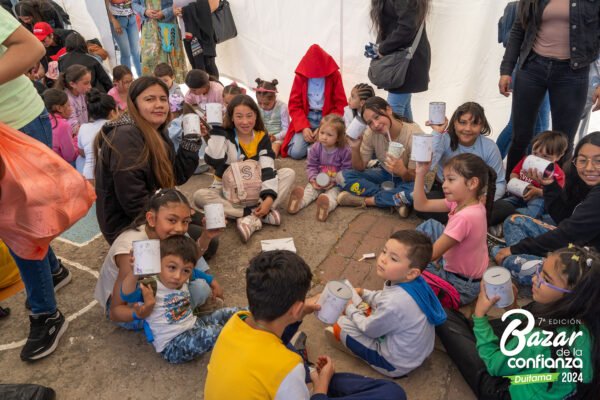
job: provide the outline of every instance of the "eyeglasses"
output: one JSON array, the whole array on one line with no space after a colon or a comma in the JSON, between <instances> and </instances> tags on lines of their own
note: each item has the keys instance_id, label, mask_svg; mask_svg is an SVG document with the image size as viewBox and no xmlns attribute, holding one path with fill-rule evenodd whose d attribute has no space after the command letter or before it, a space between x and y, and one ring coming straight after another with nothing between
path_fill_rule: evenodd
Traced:
<instances>
[{"instance_id":1,"label":"eyeglasses","mask_svg":"<svg viewBox=\"0 0 600 400\"><path fill-rule=\"evenodd\" d=\"M582 156L576 156L578 157L574 158L572 162L576 167L577 168L581 169L586 167L589 161L590 162L591 162L593 167L597 169L600 169L600 157L589 158Z\"/></svg>"},{"instance_id":2,"label":"eyeglasses","mask_svg":"<svg viewBox=\"0 0 600 400\"><path fill-rule=\"evenodd\" d=\"M542 284L554 290L559 291L559 292L569 294L567 293L572 293L572 290L561 288L549 283L541 277L540 273L544 262L540 262L536 267L537 288L540 288Z\"/></svg>"}]
</instances>

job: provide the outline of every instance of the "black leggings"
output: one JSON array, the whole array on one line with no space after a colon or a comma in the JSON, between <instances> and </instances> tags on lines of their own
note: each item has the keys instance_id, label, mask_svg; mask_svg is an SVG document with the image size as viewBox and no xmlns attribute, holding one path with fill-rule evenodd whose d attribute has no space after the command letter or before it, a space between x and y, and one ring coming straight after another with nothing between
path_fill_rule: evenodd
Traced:
<instances>
[{"instance_id":1,"label":"black leggings","mask_svg":"<svg viewBox=\"0 0 600 400\"><path fill-rule=\"evenodd\" d=\"M436 328L436 333L446 349L448 355L457 367L465 380L479 400L506 400L511 398L509 391L510 381L506 378L491 376L488 371L476 348L476 339L473 333L472 324L458 311L446 309L447 317L446 322ZM489 321L495 333L500 336L508 322L503 323L500 319Z\"/></svg>"}]
</instances>

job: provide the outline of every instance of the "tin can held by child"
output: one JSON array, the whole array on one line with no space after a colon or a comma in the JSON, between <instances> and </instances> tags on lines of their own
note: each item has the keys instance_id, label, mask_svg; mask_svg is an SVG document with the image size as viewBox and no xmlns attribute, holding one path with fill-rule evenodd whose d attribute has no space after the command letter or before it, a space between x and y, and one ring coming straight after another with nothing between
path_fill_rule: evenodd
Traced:
<instances>
[{"instance_id":1,"label":"tin can held by child","mask_svg":"<svg viewBox=\"0 0 600 400\"><path fill-rule=\"evenodd\" d=\"M223 113L222 104L218 103L206 103L206 118L208 123L212 125L222 125L223 121Z\"/></svg>"},{"instance_id":2,"label":"tin can held by child","mask_svg":"<svg viewBox=\"0 0 600 400\"><path fill-rule=\"evenodd\" d=\"M532 155L527 156L522 165L522 169L527 171L532 168L542 173L544 177L548 177L552 175L554 171L554 163L545 159Z\"/></svg>"},{"instance_id":3,"label":"tin can held by child","mask_svg":"<svg viewBox=\"0 0 600 400\"><path fill-rule=\"evenodd\" d=\"M326 173L322 172L316 176L316 182L319 186L324 187L328 186L330 184L331 180L330 176Z\"/></svg>"},{"instance_id":4,"label":"tin can held by child","mask_svg":"<svg viewBox=\"0 0 600 400\"><path fill-rule=\"evenodd\" d=\"M356 140L360 138L363 134L366 128L366 124L363 123L359 118L355 117L351 122L347 128L346 135L352 139Z\"/></svg>"},{"instance_id":5,"label":"tin can held by child","mask_svg":"<svg viewBox=\"0 0 600 400\"><path fill-rule=\"evenodd\" d=\"M344 283L340 281L329 281L325 287L319 298L318 303L321 307L317 314L318 319L327 324L331 324L335 323L344 310L348 302L352 297L352 290Z\"/></svg>"},{"instance_id":6,"label":"tin can held by child","mask_svg":"<svg viewBox=\"0 0 600 400\"><path fill-rule=\"evenodd\" d=\"M507 191L512 194L518 197L523 198L528 190L530 183L523 181L518 178L511 178L507 185Z\"/></svg>"},{"instance_id":7,"label":"tin can held by child","mask_svg":"<svg viewBox=\"0 0 600 400\"><path fill-rule=\"evenodd\" d=\"M226 224L224 209L223 204L219 203L214 203L212 204L207 204L204 206L204 210L206 222L206 229L210 230L214 229L225 228Z\"/></svg>"},{"instance_id":8,"label":"tin can held by child","mask_svg":"<svg viewBox=\"0 0 600 400\"><path fill-rule=\"evenodd\" d=\"M419 162L428 162L432 160L433 148L433 135L429 134L412 134L411 160Z\"/></svg>"},{"instance_id":9,"label":"tin can held by child","mask_svg":"<svg viewBox=\"0 0 600 400\"><path fill-rule=\"evenodd\" d=\"M132 245L134 260L134 275L147 275L160 273L161 269L160 240L156 239L150 239L148 240L141 240L133 241Z\"/></svg>"},{"instance_id":10,"label":"tin can held by child","mask_svg":"<svg viewBox=\"0 0 600 400\"><path fill-rule=\"evenodd\" d=\"M183 130L184 136L195 136L197 137L201 135L200 120L200 116L194 113L183 114Z\"/></svg>"},{"instance_id":11,"label":"tin can held by child","mask_svg":"<svg viewBox=\"0 0 600 400\"><path fill-rule=\"evenodd\" d=\"M445 123L446 107L446 102L429 102L429 122L432 124L439 125Z\"/></svg>"},{"instance_id":12,"label":"tin can held by child","mask_svg":"<svg viewBox=\"0 0 600 400\"><path fill-rule=\"evenodd\" d=\"M483 277L487 298L491 299L495 297L501 297L495 305L497 308L504 308L510 305L514 302L514 295L512 287L511 275L508 269L501 267L491 267L484 273Z\"/></svg>"},{"instance_id":13,"label":"tin can held by child","mask_svg":"<svg viewBox=\"0 0 600 400\"><path fill-rule=\"evenodd\" d=\"M398 142L390 142L388 148L387 153L391 156L395 158L400 158L402 155L405 149L403 144Z\"/></svg>"}]
</instances>

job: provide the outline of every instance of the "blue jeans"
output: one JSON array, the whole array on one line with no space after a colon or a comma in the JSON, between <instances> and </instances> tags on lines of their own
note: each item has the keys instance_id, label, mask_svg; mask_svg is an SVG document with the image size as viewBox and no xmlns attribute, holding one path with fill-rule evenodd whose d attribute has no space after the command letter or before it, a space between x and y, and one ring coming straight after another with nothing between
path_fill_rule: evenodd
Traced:
<instances>
[{"instance_id":1,"label":"blue jeans","mask_svg":"<svg viewBox=\"0 0 600 400\"><path fill-rule=\"evenodd\" d=\"M528 201L528 202L523 199L519 197L513 196L508 196L502 200L504 200L510 203L515 206L517 213L529 216L533 218L541 218L545 211L544 206L544 201L543 197L536 197Z\"/></svg>"},{"instance_id":2,"label":"blue jeans","mask_svg":"<svg viewBox=\"0 0 600 400\"><path fill-rule=\"evenodd\" d=\"M45 108L37 117L18 130L29 136L45 144L52 149L52 127L49 115Z\"/></svg>"},{"instance_id":3,"label":"blue jeans","mask_svg":"<svg viewBox=\"0 0 600 400\"><path fill-rule=\"evenodd\" d=\"M572 151L573 140L585 105L588 86L589 72L589 66L575 70L571 69L569 61L560 61L540 56L532 52L522 67L518 70L514 84L512 107L513 135L507 158L507 179L516 165L524 156L533 136L535 121L545 94L549 94L552 118L552 129L565 133L568 138L569 146L563 159L569 159Z\"/></svg>"},{"instance_id":4,"label":"blue jeans","mask_svg":"<svg viewBox=\"0 0 600 400\"><path fill-rule=\"evenodd\" d=\"M211 350L216 342L218 336L226 322L240 309L236 307L220 309L209 315L198 317L194 326L190 330L183 332L169 341L164 349L161 353L162 357L170 363L177 364L189 361Z\"/></svg>"},{"instance_id":5,"label":"blue jeans","mask_svg":"<svg viewBox=\"0 0 600 400\"><path fill-rule=\"evenodd\" d=\"M55 312L57 307L52 276L52 272L57 272L60 266L58 261L51 247L49 247L47 254L42 260L30 260L24 259L16 255L13 251L9 249L13 257L18 268L25 287L28 301L31 307L31 313L35 315L40 314L50 314ZM45 108L40 115L19 130L52 148L52 130L48 113Z\"/></svg>"},{"instance_id":6,"label":"blue jeans","mask_svg":"<svg viewBox=\"0 0 600 400\"><path fill-rule=\"evenodd\" d=\"M549 126L550 104L548 92L546 92L535 121L534 133L534 137L541 132L548 130ZM510 114L507 125L499 135L496 141L496 143L500 151L503 160L506 156L509 148L513 133L512 113Z\"/></svg>"},{"instance_id":7,"label":"blue jeans","mask_svg":"<svg viewBox=\"0 0 600 400\"><path fill-rule=\"evenodd\" d=\"M441 267L440 269L435 263L429 263L425 270L440 277L452 285L458 292L460 296L460 301L461 305L469 304L475 300L478 297L480 289L480 281L474 282L471 279L465 280L453 273L445 270L445 261L443 257L437 262ZM430 219L417 226L416 230L421 232L428 236L434 244L442 235L446 227L438 221Z\"/></svg>"},{"instance_id":8,"label":"blue jeans","mask_svg":"<svg viewBox=\"0 0 600 400\"><path fill-rule=\"evenodd\" d=\"M388 96L387 100L394 113L405 117L411 121L413 121L413 118L411 104L411 93L392 93L388 92Z\"/></svg>"},{"instance_id":9,"label":"blue jeans","mask_svg":"<svg viewBox=\"0 0 600 400\"><path fill-rule=\"evenodd\" d=\"M340 177L338 183L343 190L364 197L374 197L376 206L381 208L390 207L395 207L403 205L412 205L413 202L412 193L414 189L414 182L405 182L399 177L394 177L383 168L371 168L363 171L349 170L345 170L338 174ZM386 191L381 188L381 184L386 181L393 181L394 185L393 190Z\"/></svg>"},{"instance_id":10,"label":"blue jeans","mask_svg":"<svg viewBox=\"0 0 600 400\"><path fill-rule=\"evenodd\" d=\"M115 16L122 29L122 33L118 35L110 23L112 33L120 52L120 63L132 69L131 59L139 78L142 74L139 42L140 40L140 35L136 21L135 14L128 16Z\"/></svg>"},{"instance_id":11,"label":"blue jeans","mask_svg":"<svg viewBox=\"0 0 600 400\"><path fill-rule=\"evenodd\" d=\"M311 144L305 141L302 132L299 132L294 134L288 145L288 154L291 158L296 159L301 159L306 157L309 145ZM314 130L318 128L320 124L322 117L322 111L309 111L307 116L311 129Z\"/></svg>"},{"instance_id":12,"label":"blue jeans","mask_svg":"<svg viewBox=\"0 0 600 400\"><path fill-rule=\"evenodd\" d=\"M541 221L525 216L513 216L506 219L504 223L504 236L506 241L506 245L509 247L518 243L525 238L536 237L549 231L548 227L544 226ZM522 285L531 285L531 275L523 277L519 275L522 265L526 262L532 260L541 260L542 257L524 254L518 255L511 255L503 259L502 266L510 270L514 278ZM495 246L491 251L492 257L495 257L501 247Z\"/></svg>"}]
</instances>

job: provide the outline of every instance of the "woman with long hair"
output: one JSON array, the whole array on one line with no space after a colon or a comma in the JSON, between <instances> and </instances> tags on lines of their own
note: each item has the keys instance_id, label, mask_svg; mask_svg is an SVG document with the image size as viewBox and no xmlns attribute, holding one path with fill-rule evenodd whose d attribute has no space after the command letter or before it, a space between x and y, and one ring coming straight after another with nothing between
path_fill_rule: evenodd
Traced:
<instances>
[{"instance_id":1,"label":"woman with long hair","mask_svg":"<svg viewBox=\"0 0 600 400\"><path fill-rule=\"evenodd\" d=\"M499 92L505 96L510 95L511 74L518 60L512 106L513 136L507 158L507 177L526 152L533 135L537 114L546 92L549 92L552 120L552 129L566 134L569 139L569 147L563 158L564 162L570 159L573 141L586 101L590 64L596 60L600 47L598 36L598 17L600 13L600 1L570 1L520 0L518 8L518 14L512 28L500 69Z\"/></svg>"},{"instance_id":2,"label":"woman with long hair","mask_svg":"<svg viewBox=\"0 0 600 400\"><path fill-rule=\"evenodd\" d=\"M416 37L421 25L423 25L422 35L408 68L404 84L397 88L385 88L388 92L387 100L395 113L412 121L411 98L412 93L424 92L428 89L429 77L429 71L431 60L431 51L424 24L430 5L430 0L371 0L371 8L370 15L373 25L373 30L376 31L379 56L384 56L410 47Z\"/></svg>"},{"instance_id":3,"label":"woman with long hair","mask_svg":"<svg viewBox=\"0 0 600 400\"><path fill-rule=\"evenodd\" d=\"M59 58L58 63L59 71L65 71L69 66L77 64L87 67L91 74L91 86L105 93L109 91L113 86L112 81L104 69L100 61L88 52L87 44L83 36L76 32L67 35L65 42L66 54Z\"/></svg>"},{"instance_id":4,"label":"woman with long hair","mask_svg":"<svg viewBox=\"0 0 600 400\"><path fill-rule=\"evenodd\" d=\"M172 188L187 181L198 165L198 153L201 144L199 139L193 140L185 137L182 141L176 154L173 142L169 138L166 127L170 118L167 87L160 79L153 77L141 77L131 84L127 98L128 108L126 113L116 120L105 124L96 138L94 151L97 162L95 172L97 200L97 217L102 233L110 245L120 233L130 225L143 209L148 200L158 188Z\"/></svg>"}]
</instances>

